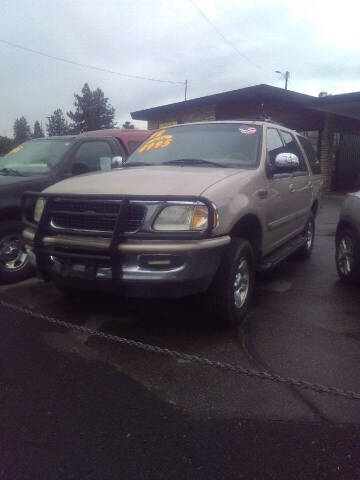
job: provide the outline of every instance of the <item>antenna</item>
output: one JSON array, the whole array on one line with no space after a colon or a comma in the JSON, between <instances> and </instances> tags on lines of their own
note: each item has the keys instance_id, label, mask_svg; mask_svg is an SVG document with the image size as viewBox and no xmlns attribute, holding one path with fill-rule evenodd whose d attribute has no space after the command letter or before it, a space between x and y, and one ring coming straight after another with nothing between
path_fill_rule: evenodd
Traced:
<instances>
[{"instance_id":1,"label":"antenna","mask_svg":"<svg viewBox=\"0 0 360 480\"><path fill-rule=\"evenodd\" d=\"M259 107L259 116L262 120L266 121L270 121L271 119L269 115L265 112L264 103L261 103Z\"/></svg>"}]
</instances>

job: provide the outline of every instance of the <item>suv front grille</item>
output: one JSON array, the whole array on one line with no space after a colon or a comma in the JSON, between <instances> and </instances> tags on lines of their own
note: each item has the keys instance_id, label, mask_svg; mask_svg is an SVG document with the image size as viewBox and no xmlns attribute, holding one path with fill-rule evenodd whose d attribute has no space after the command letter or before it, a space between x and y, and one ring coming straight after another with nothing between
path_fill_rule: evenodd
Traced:
<instances>
[{"instance_id":1,"label":"suv front grille","mask_svg":"<svg viewBox=\"0 0 360 480\"><path fill-rule=\"evenodd\" d=\"M73 201L61 200L57 199L52 202L51 210L54 212L59 211L80 212L91 211L97 213L112 214L117 215L119 210L119 206L121 202L117 201L110 201L104 202L98 201Z\"/></svg>"},{"instance_id":2,"label":"suv front grille","mask_svg":"<svg viewBox=\"0 0 360 480\"><path fill-rule=\"evenodd\" d=\"M81 216L74 216L63 214L57 214L52 217L52 223L55 227L64 229L87 230L110 232L114 230L115 225L116 217L96 217L87 215Z\"/></svg>"},{"instance_id":3,"label":"suv front grille","mask_svg":"<svg viewBox=\"0 0 360 480\"><path fill-rule=\"evenodd\" d=\"M53 199L50 207L51 215L51 224L53 228L62 229L67 229L82 231L105 232L111 234L114 230L116 221L118 214L121 201L103 200L91 200L81 201L61 199ZM125 224L125 233L133 233L138 230L141 226L145 217L146 209L144 205L130 202L128 213Z\"/></svg>"}]
</instances>

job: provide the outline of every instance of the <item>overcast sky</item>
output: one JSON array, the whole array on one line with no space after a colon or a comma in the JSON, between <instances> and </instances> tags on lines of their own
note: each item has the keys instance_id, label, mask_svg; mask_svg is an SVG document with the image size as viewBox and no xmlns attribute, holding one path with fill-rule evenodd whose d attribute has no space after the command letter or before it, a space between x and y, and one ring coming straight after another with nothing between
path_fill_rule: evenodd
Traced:
<instances>
[{"instance_id":1,"label":"overcast sky","mask_svg":"<svg viewBox=\"0 0 360 480\"><path fill-rule=\"evenodd\" d=\"M189 94L191 98L261 83L282 87L284 82L274 70L291 71L289 89L315 95L324 90L334 94L360 90L360 72L359 57L360 37L358 30L360 7L356 1L333 2L318 0L253 0L194 0L196 4L243 56L239 54L216 33L188 0L134 0L130 1L114 0L1 0L0 13L0 38L48 54L120 72L175 81L189 80ZM0 78L0 135L12 135L12 126L15 118L25 115L32 127L35 120L39 120L45 126L47 116L57 108L67 111L73 107L73 94L80 91L86 81L92 89L100 86L116 110L116 118L121 123L130 118L130 111L183 100L184 86L124 78L63 63L0 44L1 73ZM141 127L144 122L134 122Z\"/></svg>"}]
</instances>

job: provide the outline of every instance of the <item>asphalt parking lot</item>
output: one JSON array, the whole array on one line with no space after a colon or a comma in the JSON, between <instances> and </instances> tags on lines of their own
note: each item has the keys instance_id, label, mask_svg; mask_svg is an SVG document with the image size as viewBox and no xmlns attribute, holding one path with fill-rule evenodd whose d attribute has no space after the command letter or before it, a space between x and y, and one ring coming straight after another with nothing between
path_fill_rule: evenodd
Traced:
<instances>
[{"instance_id":1,"label":"asphalt parking lot","mask_svg":"<svg viewBox=\"0 0 360 480\"><path fill-rule=\"evenodd\" d=\"M360 478L360 400L353 400L216 369L159 353L151 353L101 338L52 326L44 321L1 307L0 312L0 383L1 387L0 434L0 479L103 479L107 478L162 479L232 478L257 479L355 479ZM341 197L330 197L325 200L317 221L317 237L312 258L304 263L292 259L279 266L272 274L258 278L254 305L244 325L236 329L226 330L207 325L202 317L199 299L168 301L140 301L105 295L84 294L74 298L63 296L52 285L33 279L17 285L0 287L0 299L92 329L191 354L283 376L359 392L360 289L355 286L345 286L338 281L334 261L334 235Z\"/></svg>"}]
</instances>

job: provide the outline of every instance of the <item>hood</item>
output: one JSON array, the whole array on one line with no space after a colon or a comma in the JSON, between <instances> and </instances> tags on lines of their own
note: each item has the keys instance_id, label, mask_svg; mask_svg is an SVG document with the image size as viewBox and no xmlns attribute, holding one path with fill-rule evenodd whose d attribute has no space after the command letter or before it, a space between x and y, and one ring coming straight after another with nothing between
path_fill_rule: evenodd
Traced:
<instances>
[{"instance_id":1,"label":"hood","mask_svg":"<svg viewBox=\"0 0 360 480\"><path fill-rule=\"evenodd\" d=\"M99 173L84 175L62 181L46 189L44 193L67 194L79 194L140 195L201 195L206 189L232 175L246 175L249 171L230 168L219 168L184 166L151 166L147 167L132 167Z\"/></svg>"}]
</instances>

